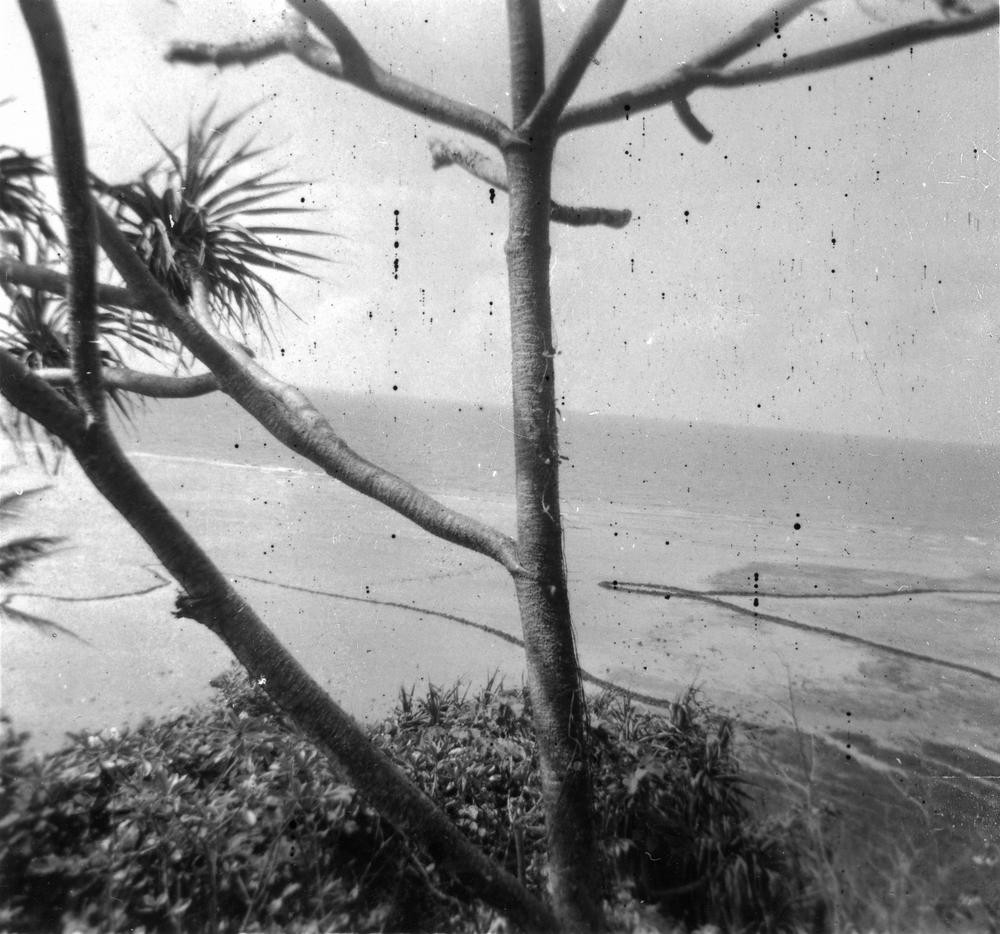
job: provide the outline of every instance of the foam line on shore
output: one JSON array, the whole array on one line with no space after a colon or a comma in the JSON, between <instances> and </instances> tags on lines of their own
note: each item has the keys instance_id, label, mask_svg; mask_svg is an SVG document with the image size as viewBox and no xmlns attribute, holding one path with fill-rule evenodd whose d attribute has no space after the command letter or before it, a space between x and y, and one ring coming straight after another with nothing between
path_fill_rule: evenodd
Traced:
<instances>
[{"instance_id":1,"label":"foam line on shore","mask_svg":"<svg viewBox=\"0 0 1000 934\"><path fill-rule=\"evenodd\" d=\"M266 473L292 474L298 476L326 476L322 471L292 467L260 465L181 455L164 454L142 451L129 451L128 456L132 458L141 458L174 463L183 463L231 469L240 469Z\"/></svg>"},{"instance_id":2,"label":"foam line on shore","mask_svg":"<svg viewBox=\"0 0 1000 934\"><path fill-rule=\"evenodd\" d=\"M666 585L634 583L614 581L600 581L598 585L605 589L643 596L674 597L705 603L750 618L828 637L835 640L866 647L912 661L920 662L946 668L968 674L1000 684L1000 675L968 665L892 646L862 637L822 627L744 607L719 598L710 591L700 591ZM755 594L739 594L750 598ZM909 595L902 592L899 596Z\"/></svg>"},{"instance_id":3,"label":"foam line on shore","mask_svg":"<svg viewBox=\"0 0 1000 934\"><path fill-rule=\"evenodd\" d=\"M10 596L41 599L61 603L94 603L145 596L159 591L171 585L172 580L160 571L156 565L143 565L142 569L153 575L157 582L146 587L132 590L92 596L64 596L28 591L16 591Z\"/></svg>"},{"instance_id":4,"label":"foam line on shore","mask_svg":"<svg viewBox=\"0 0 1000 934\"><path fill-rule=\"evenodd\" d=\"M855 592L821 593L814 591L803 592L755 591L715 589L692 591L672 585L618 581L599 581L599 586L606 589L653 596L666 595L687 595L695 593L705 597L728 598L807 599L822 599L826 600L892 598L915 596L940 595L993 596L1000 602L1000 590L959 587L927 587Z\"/></svg>"},{"instance_id":5,"label":"foam line on shore","mask_svg":"<svg viewBox=\"0 0 1000 934\"><path fill-rule=\"evenodd\" d=\"M303 586L283 583L251 576L243 575L240 579L278 588L347 601L395 608L419 614L437 617L466 627L475 629L523 649L525 644L520 638L495 627L447 612L395 601L391 601L327 591ZM675 700L647 694L627 688L588 672L580 667L581 678L586 682L605 689L623 693L635 700L650 706L669 709L674 705Z\"/></svg>"}]
</instances>

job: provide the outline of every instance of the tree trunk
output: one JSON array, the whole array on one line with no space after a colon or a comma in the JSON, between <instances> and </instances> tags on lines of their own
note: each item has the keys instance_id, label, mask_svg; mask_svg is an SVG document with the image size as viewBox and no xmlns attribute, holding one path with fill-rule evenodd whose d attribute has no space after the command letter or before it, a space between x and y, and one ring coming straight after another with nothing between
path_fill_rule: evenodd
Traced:
<instances>
[{"instance_id":1,"label":"tree trunk","mask_svg":"<svg viewBox=\"0 0 1000 934\"><path fill-rule=\"evenodd\" d=\"M182 613L205 625L223 641L269 695L313 741L340 765L345 777L392 823L408 834L479 897L530 930L550 930L554 922L546 908L517 881L470 843L445 814L373 745L357 723L322 690L240 596L167 507L155 495L122 452L106 424L85 424L82 414L0 348L0 391L11 403L61 437L72 450L88 478L149 545L166 569L186 591L177 601Z\"/></svg>"},{"instance_id":2,"label":"tree trunk","mask_svg":"<svg viewBox=\"0 0 1000 934\"><path fill-rule=\"evenodd\" d=\"M603 927L600 877L592 810L592 787L587 749L587 715L570 614L563 548L558 481L559 464L549 281L549 223L552 146L548 140L510 146L505 153L510 191L510 223L507 250L512 338L513 421L515 445L518 557L526 573L514 575L525 643L527 668L539 754L547 825L550 892L557 917L567 930L594 930Z\"/></svg>"}]
</instances>

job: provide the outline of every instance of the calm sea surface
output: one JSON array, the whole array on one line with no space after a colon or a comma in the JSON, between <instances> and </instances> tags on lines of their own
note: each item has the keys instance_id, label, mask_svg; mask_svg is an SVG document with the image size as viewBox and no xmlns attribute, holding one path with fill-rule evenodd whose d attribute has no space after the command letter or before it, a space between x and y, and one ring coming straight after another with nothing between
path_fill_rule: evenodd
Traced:
<instances>
[{"instance_id":1,"label":"calm sea surface","mask_svg":"<svg viewBox=\"0 0 1000 934\"><path fill-rule=\"evenodd\" d=\"M582 667L598 678L655 697L669 697L696 680L715 696L758 701L761 718L773 717L793 685L816 728L835 728L846 689L855 721L866 710L871 727L951 735L960 723L979 747L989 726L976 711L1000 678L1000 636L995 613L1000 596L1000 448L888 441L566 412L561 425L562 501L572 607ZM487 560L439 542L397 515L335 483L277 442L232 402L217 396L148 406L120 438L154 488L286 642L360 716L389 708L399 684L481 677L496 666L517 674L524 659L509 640L521 632L508 577ZM152 555L73 470L67 483L33 504L22 531L66 534L73 546L40 568L17 605L83 633L87 645L11 629L4 645L5 705L44 743L55 744L65 728L113 723L170 710L226 665L225 652L193 624L182 635L170 615L174 589L151 567ZM459 403L313 394L319 408L353 449L473 516L514 532L512 441L509 412ZM910 671L905 703L900 700L900 671ZM56 671L61 689L57 696L46 688Z\"/></svg>"},{"instance_id":2,"label":"calm sea surface","mask_svg":"<svg viewBox=\"0 0 1000 934\"><path fill-rule=\"evenodd\" d=\"M872 528L900 529L992 547L1000 536L1000 447L903 441L748 428L572 412L565 415L561 427L563 508L575 503L604 504L653 515L689 514L778 524L782 527L832 521L847 529ZM313 393L313 399L341 436L359 453L429 490L471 498L504 499L511 496L513 481L511 422L507 411L459 403ZM204 460L220 467L275 468L315 472L319 469L291 453L227 399L210 397L152 406L122 433L126 449L145 454Z\"/></svg>"}]
</instances>

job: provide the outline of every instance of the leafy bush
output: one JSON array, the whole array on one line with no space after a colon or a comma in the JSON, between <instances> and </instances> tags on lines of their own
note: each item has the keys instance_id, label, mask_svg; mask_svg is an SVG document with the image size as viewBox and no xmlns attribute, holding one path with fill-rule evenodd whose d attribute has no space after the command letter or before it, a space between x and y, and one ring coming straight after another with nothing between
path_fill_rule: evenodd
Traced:
<instances>
[{"instance_id":1,"label":"leafy bush","mask_svg":"<svg viewBox=\"0 0 1000 934\"><path fill-rule=\"evenodd\" d=\"M791 836L755 822L749 797L734 754L732 722L712 715L691 689L664 714L638 710L624 694L604 693L593 701L591 712L592 757L598 829L616 899L656 906L661 915L695 927L712 923L728 930L778 931L794 928L796 911L804 902L806 883L787 857ZM425 699L402 693L399 708L376 734L376 740L452 818L495 859L535 889L544 888L544 821L529 698L524 691L498 689L495 679L471 699L457 686L445 691L430 686Z\"/></svg>"},{"instance_id":2,"label":"leafy bush","mask_svg":"<svg viewBox=\"0 0 1000 934\"><path fill-rule=\"evenodd\" d=\"M0 769L0 929L121 931L350 930L483 930L489 912L443 894L449 881L342 782L325 758L282 717L261 689L235 670L215 680L218 700L169 722L147 723L135 730L74 735L65 750L28 762L22 754L26 737L5 724ZM728 929L771 931L788 928L801 887L783 856L784 839L755 826L733 753L731 725L709 713L691 691L663 715L637 711L623 696L603 695L591 711L598 826L607 857L609 898L616 918L635 925L645 905L691 926L716 924ZM402 691L396 712L372 730L373 738L485 851L536 890L544 891L544 822L529 699L524 691L505 689L494 679L475 695L432 687L422 699Z\"/></svg>"},{"instance_id":3,"label":"leafy bush","mask_svg":"<svg viewBox=\"0 0 1000 934\"><path fill-rule=\"evenodd\" d=\"M777 931L794 929L799 908L804 904L806 883L789 859L790 837L754 820L752 802L735 756L732 721L712 715L692 688L663 714L637 709L626 695L604 694L594 706L593 753L601 833L617 883L641 903L656 905L661 914L693 926L713 924L727 931Z\"/></svg>"},{"instance_id":4,"label":"leafy bush","mask_svg":"<svg viewBox=\"0 0 1000 934\"><path fill-rule=\"evenodd\" d=\"M3 758L5 815L0 820L0 877L3 881L1 928L23 931L86 930L213 931L301 929L310 921L320 930L418 930L441 925L455 910L454 904L433 895L425 872L402 839L332 771L326 759L310 743L262 710L259 698L244 683L245 707L210 706L166 723L148 723L133 732L106 730L97 735L76 734L68 748L37 761L23 763L20 753L25 738L6 727Z\"/></svg>"}]
</instances>

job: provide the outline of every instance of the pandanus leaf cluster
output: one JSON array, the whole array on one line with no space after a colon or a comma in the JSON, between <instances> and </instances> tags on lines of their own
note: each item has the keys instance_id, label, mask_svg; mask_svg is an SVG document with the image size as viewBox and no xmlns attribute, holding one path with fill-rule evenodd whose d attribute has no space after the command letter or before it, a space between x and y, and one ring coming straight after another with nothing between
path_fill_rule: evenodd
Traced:
<instances>
[{"instance_id":1,"label":"pandanus leaf cluster","mask_svg":"<svg viewBox=\"0 0 1000 934\"><path fill-rule=\"evenodd\" d=\"M281 300L267 273L300 273L296 260L321 258L273 239L321 232L271 223L277 215L304 213L311 209L278 200L300 186L299 181L279 180L280 168L256 170L254 165L269 151L252 140L230 147L230 134L247 112L216 123L211 108L189 126L185 142L175 152L153 134L164 157L132 182L111 185L93 176L94 191L113 212L125 236L175 300L186 306L191 303L196 280L203 284L212 320L247 341L255 337L267 342L273 326L268 315ZM44 161L9 147L0 145L0 255L62 271L64 254L55 213L46 195L52 183ZM65 299L48 291L4 282L7 307L0 306L0 345L33 370L63 370L69 367L69 308ZM187 364L171 334L144 312L107 304L98 312L101 363L106 367L127 366L141 354L184 368ZM30 441L41 451L32 421L12 411L2 418L2 428L19 442ZM130 395L109 386L108 397L122 415L130 416ZM61 385L58 392L75 402L73 386Z\"/></svg>"},{"instance_id":2,"label":"pandanus leaf cluster","mask_svg":"<svg viewBox=\"0 0 1000 934\"><path fill-rule=\"evenodd\" d=\"M96 188L114 201L120 228L153 274L179 304L190 305L196 280L205 287L212 319L245 338L253 334L267 339L271 329L266 306L277 307L279 294L266 275L270 272L301 274L296 260L320 260L319 256L278 243L274 237L321 235L321 231L259 222L311 210L299 204L284 204L277 200L301 187L301 181L279 179L280 168L245 172L268 151L250 139L230 152L226 146L228 136L246 112L214 124L211 108L190 125L185 142L176 153L154 134L164 158L134 181L116 186L97 181Z\"/></svg>"},{"instance_id":3,"label":"pandanus leaf cluster","mask_svg":"<svg viewBox=\"0 0 1000 934\"><path fill-rule=\"evenodd\" d=\"M16 245L19 255L24 258L24 235L37 231L45 241L57 242L57 237L49 222L51 211L38 182L49 173L42 160L7 145L0 145L0 235L5 243Z\"/></svg>"}]
</instances>

